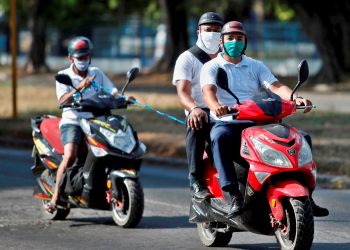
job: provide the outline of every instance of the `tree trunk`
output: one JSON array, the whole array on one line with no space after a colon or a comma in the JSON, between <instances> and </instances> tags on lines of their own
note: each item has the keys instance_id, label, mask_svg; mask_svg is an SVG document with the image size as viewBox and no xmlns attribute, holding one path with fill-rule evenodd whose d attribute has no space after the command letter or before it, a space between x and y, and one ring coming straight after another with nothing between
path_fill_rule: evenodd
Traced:
<instances>
[{"instance_id":1,"label":"tree trunk","mask_svg":"<svg viewBox=\"0 0 350 250\"><path fill-rule=\"evenodd\" d=\"M250 17L252 9L253 4L253 0L243 0L245 1L239 0L231 0L227 2L227 6L225 12L224 10L223 16L224 20L229 21L238 21L243 22L245 18L246 19Z\"/></svg>"},{"instance_id":2,"label":"tree trunk","mask_svg":"<svg viewBox=\"0 0 350 250\"><path fill-rule=\"evenodd\" d=\"M312 82L334 83L346 80L349 75L350 69L350 18L349 14L350 8L350 3L347 1L337 0L333 0L331 4L324 1L318 1L288 0L288 2L295 11L297 17L306 33L315 44L322 62L322 68L313 80Z\"/></svg>"},{"instance_id":3,"label":"tree trunk","mask_svg":"<svg viewBox=\"0 0 350 250\"><path fill-rule=\"evenodd\" d=\"M30 0L28 4L30 9L29 26L30 31L32 36L32 40L26 64L25 65L25 70L29 73L38 73L42 71L47 71L45 72L51 71L46 63L46 29L45 9L51 1L45 0Z\"/></svg>"},{"instance_id":4,"label":"tree trunk","mask_svg":"<svg viewBox=\"0 0 350 250\"><path fill-rule=\"evenodd\" d=\"M163 13L165 13L165 18L167 30L167 35L165 47L165 51L162 57L151 67L150 72L164 72L172 70L175 64L177 57L184 51L189 48L188 47L187 18L185 7L185 0L180 0L176 1L170 0L160 0L160 6Z\"/></svg>"}]
</instances>

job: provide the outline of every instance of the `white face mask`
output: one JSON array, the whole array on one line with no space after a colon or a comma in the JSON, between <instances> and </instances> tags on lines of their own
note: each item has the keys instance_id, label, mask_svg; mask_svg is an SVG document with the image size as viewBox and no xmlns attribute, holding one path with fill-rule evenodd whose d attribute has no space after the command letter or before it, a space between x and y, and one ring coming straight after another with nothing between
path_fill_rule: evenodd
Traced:
<instances>
[{"instance_id":1,"label":"white face mask","mask_svg":"<svg viewBox=\"0 0 350 250\"><path fill-rule=\"evenodd\" d=\"M214 54L218 52L221 34L220 32L200 32L198 38L196 45L207 53L210 54Z\"/></svg>"},{"instance_id":2,"label":"white face mask","mask_svg":"<svg viewBox=\"0 0 350 250\"><path fill-rule=\"evenodd\" d=\"M79 61L78 59L74 58L73 59L74 64L79 71L86 71L88 68L90 64L90 60Z\"/></svg>"}]
</instances>

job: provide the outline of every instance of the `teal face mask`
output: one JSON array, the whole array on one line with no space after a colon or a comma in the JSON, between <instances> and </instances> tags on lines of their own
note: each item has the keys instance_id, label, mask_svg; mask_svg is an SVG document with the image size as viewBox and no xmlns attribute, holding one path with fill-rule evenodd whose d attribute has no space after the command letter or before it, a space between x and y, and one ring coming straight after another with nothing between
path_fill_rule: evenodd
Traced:
<instances>
[{"instance_id":1,"label":"teal face mask","mask_svg":"<svg viewBox=\"0 0 350 250\"><path fill-rule=\"evenodd\" d=\"M224 49L225 47L224 53L229 55L232 58L236 58L240 56L241 56L243 50L245 46L245 41L229 41L224 43Z\"/></svg>"}]
</instances>

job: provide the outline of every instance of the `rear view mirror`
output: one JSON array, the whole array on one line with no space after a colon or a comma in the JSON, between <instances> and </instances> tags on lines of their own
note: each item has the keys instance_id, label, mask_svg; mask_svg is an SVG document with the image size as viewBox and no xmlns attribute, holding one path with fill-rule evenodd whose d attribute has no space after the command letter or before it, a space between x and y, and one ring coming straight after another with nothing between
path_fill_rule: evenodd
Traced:
<instances>
[{"instance_id":1,"label":"rear view mirror","mask_svg":"<svg viewBox=\"0 0 350 250\"><path fill-rule=\"evenodd\" d=\"M298 66L298 85L300 82L300 84L306 81L309 75L309 70L307 61L304 59Z\"/></svg>"},{"instance_id":2,"label":"rear view mirror","mask_svg":"<svg viewBox=\"0 0 350 250\"><path fill-rule=\"evenodd\" d=\"M241 104L239 100L235 94L229 89L227 73L226 72L223 68L219 68L217 72L216 82L218 86L226 91L236 100L237 104Z\"/></svg>"},{"instance_id":3,"label":"rear view mirror","mask_svg":"<svg viewBox=\"0 0 350 250\"><path fill-rule=\"evenodd\" d=\"M127 72L127 81L123 88L122 87L121 95L124 95L124 93L126 89L130 82L134 80L138 74L139 72L139 68L136 67L131 69Z\"/></svg>"},{"instance_id":4,"label":"rear view mirror","mask_svg":"<svg viewBox=\"0 0 350 250\"><path fill-rule=\"evenodd\" d=\"M71 86L73 87L72 81L70 77L66 74L56 74L55 77L56 81L57 81L65 85Z\"/></svg>"},{"instance_id":5,"label":"rear view mirror","mask_svg":"<svg viewBox=\"0 0 350 250\"><path fill-rule=\"evenodd\" d=\"M305 59L301 61L298 66L298 81L292 92L290 99L291 100L293 100L293 96L296 91L307 79L309 75L309 70L307 61Z\"/></svg>"},{"instance_id":6,"label":"rear view mirror","mask_svg":"<svg viewBox=\"0 0 350 250\"><path fill-rule=\"evenodd\" d=\"M133 81L135 79L139 72L139 68L136 67L131 69L127 72L127 78L129 82Z\"/></svg>"}]
</instances>

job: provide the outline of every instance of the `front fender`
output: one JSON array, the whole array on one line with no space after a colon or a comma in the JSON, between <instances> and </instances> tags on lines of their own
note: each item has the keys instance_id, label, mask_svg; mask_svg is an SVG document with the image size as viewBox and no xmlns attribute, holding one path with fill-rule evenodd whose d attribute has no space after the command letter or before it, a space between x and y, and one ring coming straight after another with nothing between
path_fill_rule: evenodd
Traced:
<instances>
[{"instance_id":1,"label":"front fender","mask_svg":"<svg viewBox=\"0 0 350 250\"><path fill-rule=\"evenodd\" d=\"M138 172L136 170L132 169L123 169L119 170L113 170L110 172L110 176L111 176L113 180L116 179L120 178L124 179L129 178L135 179L133 178L138 178Z\"/></svg>"},{"instance_id":2,"label":"front fender","mask_svg":"<svg viewBox=\"0 0 350 250\"><path fill-rule=\"evenodd\" d=\"M308 197L309 195L309 190L303 185L297 181L295 180L281 180L268 187L267 192L267 199L269 203L272 213L275 219L279 221L283 219L285 215L284 212L282 201L284 197L290 197L288 198L299 197Z\"/></svg>"}]
</instances>

